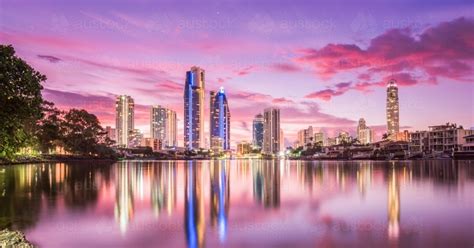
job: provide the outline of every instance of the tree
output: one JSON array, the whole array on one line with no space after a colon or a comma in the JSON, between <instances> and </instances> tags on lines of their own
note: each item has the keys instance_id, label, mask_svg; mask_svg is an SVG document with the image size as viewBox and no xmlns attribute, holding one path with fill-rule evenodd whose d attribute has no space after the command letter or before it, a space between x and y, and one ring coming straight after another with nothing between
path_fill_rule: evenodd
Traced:
<instances>
[{"instance_id":1,"label":"tree","mask_svg":"<svg viewBox=\"0 0 474 248\"><path fill-rule=\"evenodd\" d=\"M38 140L40 150L44 153L48 153L52 149L59 145L63 146L62 122L63 122L62 118L63 112L56 108L53 103L44 101L42 107L43 114L43 118L38 121L37 126L36 136Z\"/></svg>"},{"instance_id":2,"label":"tree","mask_svg":"<svg viewBox=\"0 0 474 248\"><path fill-rule=\"evenodd\" d=\"M28 146L34 138L33 131L37 120L41 118L41 104L43 101L41 94L41 82L46 80L45 76L36 71L21 59L15 56L14 48L10 45L0 45L0 156L9 159L13 158L13 156L20 148Z\"/></svg>"},{"instance_id":3,"label":"tree","mask_svg":"<svg viewBox=\"0 0 474 248\"><path fill-rule=\"evenodd\" d=\"M85 155L97 154L99 147L106 145L102 142L107 140L105 137L105 133L103 129L100 125L98 119L95 115L91 114L84 110L72 109L64 115L63 123L61 126L61 131L63 134L63 141L65 146L65 150L74 153Z\"/></svg>"}]
</instances>

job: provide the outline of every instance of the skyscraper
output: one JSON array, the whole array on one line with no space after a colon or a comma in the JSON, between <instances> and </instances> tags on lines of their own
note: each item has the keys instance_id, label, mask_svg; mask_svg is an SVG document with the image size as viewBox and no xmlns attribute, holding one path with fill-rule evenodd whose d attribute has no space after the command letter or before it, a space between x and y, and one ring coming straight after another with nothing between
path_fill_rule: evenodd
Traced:
<instances>
[{"instance_id":1,"label":"skyscraper","mask_svg":"<svg viewBox=\"0 0 474 248\"><path fill-rule=\"evenodd\" d=\"M221 149L228 150L230 149L230 115L229 108L226 96L223 88L221 87L219 91L216 93L213 91L210 92L210 136L211 146L213 143L213 139L220 139L222 143Z\"/></svg>"},{"instance_id":2,"label":"skyscraper","mask_svg":"<svg viewBox=\"0 0 474 248\"><path fill-rule=\"evenodd\" d=\"M253 146L256 148L261 149L263 145L264 133L264 122L263 115L261 114L257 114L254 119L253 122L253 126L252 130L253 136Z\"/></svg>"},{"instance_id":3,"label":"skyscraper","mask_svg":"<svg viewBox=\"0 0 474 248\"><path fill-rule=\"evenodd\" d=\"M387 100L386 104L387 118L387 133L389 136L395 134L399 133L399 107L398 88L395 80L393 79L392 79L388 82L387 87Z\"/></svg>"},{"instance_id":4,"label":"skyscraper","mask_svg":"<svg viewBox=\"0 0 474 248\"><path fill-rule=\"evenodd\" d=\"M263 153L269 155L274 155L279 153L280 149L280 110L276 108L268 108L264 110L264 134L263 149Z\"/></svg>"},{"instance_id":5,"label":"skyscraper","mask_svg":"<svg viewBox=\"0 0 474 248\"><path fill-rule=\"evenodd\" d=\"M116 97L116 139L118 147L127 147L130 139L130 135L134 129L134 100L129 96L125 95L121 95Z\"/></svg>"},{"instance_id":6,"label":"skyscraper","mask_svg":"<svg viewBox=\"0 0 474 248\"><path fill-rule=\"evenodd\" d=\"M170 109L165 108L159 105L152 107L150 111L150 135L152 139L156 139L160 140L162 145L165 147L172 147L177 145L177 129L176 112Z\"/></svg>"},{"instance_id":7,"label":"skyscraper","mask_svg":"<svg viewBox=\"0 0 474 248\"><path fill-rule=\"evenodd\" d=\"M205 148L204 135L204 115L205 81L205 71L199 67L193 66L190 71L187 71L184 93L184 144L185 148L190 150L194 149Z\"/></svg>"}]
</instances>

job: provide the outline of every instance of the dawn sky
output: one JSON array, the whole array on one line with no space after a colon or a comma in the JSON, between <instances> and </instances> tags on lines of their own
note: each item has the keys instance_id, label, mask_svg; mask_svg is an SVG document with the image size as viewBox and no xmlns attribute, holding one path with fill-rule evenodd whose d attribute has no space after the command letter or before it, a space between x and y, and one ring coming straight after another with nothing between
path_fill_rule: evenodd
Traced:
<instances>
[{"instance_id":1,"label":"dawn sky","mask_svg":"<svg viewBox=\"0 0 474 248\"><path fill-rule=\"evenodd\" d=\"M149 105L163 105L178 111L178 144L183 145L183 96L185 73L194 64L206 70L206 91L216 90L221 86L225 87L231 113L231 143L251 139L252 117L270 105L281 108L281 120L288 145L294 141L297 131L310 125L318 129L323 128L331 137L341 130L354 132L357 120L363 116L379 137L385 132L385 84L391 76L399 82L401 130L427 129L429 125L455 122L467 128L474 127L474 62L474 22L472 1L402 1L397 3L390 1L309 1L297 4L289 1L194 1L190 3L170 1L101 1L0 1L0 40L2 44L12 44L20 57L49 78L44 84L43 96L62 108L83 108L97 115L103 125L115 125L115 95L123 94L132 95L136 104L136 127L149 134Z\"/></svg>"}]
</instances>

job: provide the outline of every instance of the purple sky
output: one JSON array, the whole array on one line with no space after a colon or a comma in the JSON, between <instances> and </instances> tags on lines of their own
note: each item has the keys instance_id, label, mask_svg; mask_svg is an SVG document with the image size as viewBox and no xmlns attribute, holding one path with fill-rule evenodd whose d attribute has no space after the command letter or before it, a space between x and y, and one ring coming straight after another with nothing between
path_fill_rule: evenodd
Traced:
<instances>
[{"instance_id":1,"label":"purple sky","mask_svg":"<svg viewBox=\"0 0 474 248\"><path fill-rule=\"evenodd\" d=\"M13 44L19 55L48 77L43 94L46 99L53 101L62 108L84 108L98 115L104 125L114 125L114 96L118 94L130 94L136 101L136 126L148 134L148 106L154 104L169 106L178 112L180 145L182 144L183 94L185 71L195 64L206 70L206 89L213 90L225 86L232 116L232 141L251 140L251 122L254 115L271 105L281 108L282 126L288 141L293 142L297 131L310 125L324 130L331 136L341 130L354 131L357 120L363 116L379 137L385 130L385 84L388 78L395 77L399 84L401 126L407 129L425 129L430 125L455 122L468 128L474 126L474 72L474 22L472 1L355 1L309 1L297 3L293 1L215 1L211 2L197 1L190 3L171 1L101 1L0 1L0 40L2 44Z\"/></svg>"}]
</instances>

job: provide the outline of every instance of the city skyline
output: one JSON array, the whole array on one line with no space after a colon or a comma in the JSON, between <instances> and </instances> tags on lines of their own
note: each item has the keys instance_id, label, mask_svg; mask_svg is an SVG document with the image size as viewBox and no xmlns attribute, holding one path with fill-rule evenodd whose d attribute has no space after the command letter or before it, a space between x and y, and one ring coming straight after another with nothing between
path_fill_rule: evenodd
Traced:
<instances>
[{"instance_id":1,"label":"city skyline","mask_svg":"<svg viewBox=\"0 0 474 248\"><path fill-rule=\"evenodd\" d=\"M423 130L430 126L452 121L469 128L473 126L472 46L474 23L467 10L467 2L434 3L416 2L409 7L398 6L396 13L376 2L370 8L362 8L352 5L345 6L344 18L338 18L339 3L327 4L325 9L309 12L304 4L274 6L267 9L255 7L248 9L242 4L221 5L216 2L190 6L206 14L198 16L179 4L172 6L160 4L167 11L161 11L157 6L144 10L139 3L133 6L121 2L116 4L113 10L102 11L102 7L86 2L80 5L73 3L66 5L51 2L22 4L2 0L3 13L0 34L2 42L12 44L23 59L48 76L42 95L62 108L84 108L98 116L103 126L114 126L115 118L113 111L116 96L126 94L135 99L135 126L149 136L149 106L159 104L175 110L178 116L178 145L183 146L184 123L182 97L186 71L195 64L207 70L206 89L216 89L221 85L225 87L232 102L232 148L239 141L252 139L252 117L273 105L281 110L281 124L288 145L297 139L297 131L312 125L318 133L321 127L332 138L342 131L348 131L356 137L357 120L364 116L377 141L386 130L385 84L392 77L398 81L400 100L400 130ZM209 137L208 113L205 113L203 138ZM453 42L445 42L444 36L452 37Z\"/></svg>"}]
</instances>

